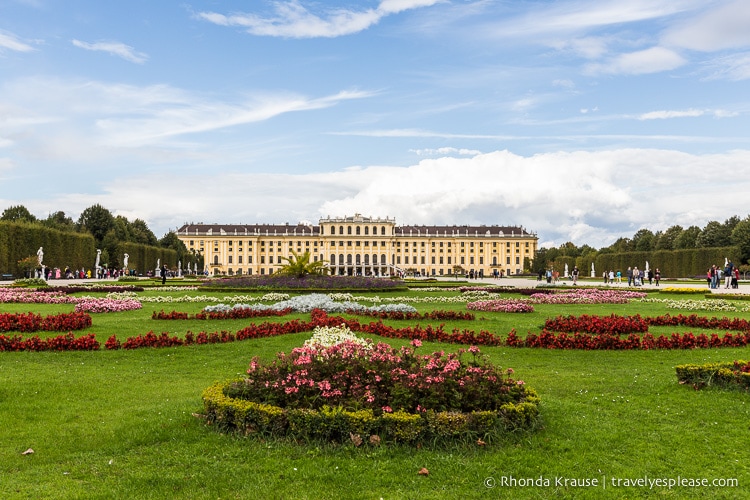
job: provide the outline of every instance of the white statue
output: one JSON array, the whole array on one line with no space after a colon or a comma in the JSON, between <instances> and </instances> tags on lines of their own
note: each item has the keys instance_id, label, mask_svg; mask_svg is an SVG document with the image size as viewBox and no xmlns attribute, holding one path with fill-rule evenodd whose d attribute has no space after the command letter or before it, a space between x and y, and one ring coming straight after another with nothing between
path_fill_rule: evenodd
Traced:
<instances>
[{"instance_id":1,"label":"white statue","mask_svg":"<svg viewBox=\"0 0 750 500\"><path fill-rule=\"evenodd\" d=\"M725 257L725 264L724 266L725 268L728 267L728 258ZM41 252L41 247L40 250ZM41 264L41 259L40 262Z\"/></svg>"},{"instance_id":2,"label":"white statue","mask_svg":"<svg viewBox=\"0 0 750 500\"><path fill-rule=\"evenodd\" d=\"M645 269L645 273L647 274L650 268L649 266L649 262L647 260L646 262Z\"/></svg>"},{"instance_id":3,"label":"white statue","mask_svg":"<svg viewBox=\"0 0 750 500\"><path fill-rule=\"evenodd\" d=\"M160 277L161 275L161 269L160 262L160 258L157 259L156 271L155 276Z\"/></svg>"},{"instance_id":4,"label":"white statue","mask_svg":"<svg viewBox=\"0 0 750 500\"><path fill-rule=\"evenodd\" d=\"M95 265L95 269L98 270L100 267L100 258L102 250L101 249L97 249L97 253Z\"/></svg>"},{"instance_id":5,"label":"white statue","mask_svg":"<svg viewBox=\"0 0 750 500\"><path fill-rule=\"evenodd\" d=\"M182 276L182 272L181 261L178 261L178 277L180 277Z\"/></svg>"},{"instance_id":6,"label":"white statue","mask_svg":"<svg viewBox=\"0 0 750 500\"><path fill-rule=\"evenodd\" d=\"M37 250L38 263L41 267L43 260L43 255L44 255L43 251L43 247L39 247L38 252Z\"/></svg>"},{"instance_id":7,"label":"white statue","mask_svg":"<svg viewBox=\"0 0 750 500\"><path fill-rule=\"evenodd\" d=\"M128 269L128 266L129 254L125 253L124 256L123 263L123 267L124 269Z\"/></svg>"},{"instance_id":8,"label":"white statue","mask_svg":"<svg viewBox=\"0 0 750 500\"><path fill-rule=\"evenodd\" d=\"M567 278L569 277L569 268L567 263L565 263L564 270L564 277Z\"/></svg>"},{"instance_id":9,"label":"white statue","mask_svg":"<svg viewBox=\"0 0 750 500\"><path fill-rule=\"evenodd\" d=\"M596 277L595 269L594 264L594 262L592 262L591 265L591 277L594 278Z\"/></svg>"},{"instance_id":10,"label":"white statue","mask_svg":"<svg viewBox=\"0 0 750 500\"><path fill-rule=\"evenodd\" d=\"M194 266L194 274L196 274L197 276L198 270L197 261L196 263L195 261Z\"/></svg>"}]
</instances>

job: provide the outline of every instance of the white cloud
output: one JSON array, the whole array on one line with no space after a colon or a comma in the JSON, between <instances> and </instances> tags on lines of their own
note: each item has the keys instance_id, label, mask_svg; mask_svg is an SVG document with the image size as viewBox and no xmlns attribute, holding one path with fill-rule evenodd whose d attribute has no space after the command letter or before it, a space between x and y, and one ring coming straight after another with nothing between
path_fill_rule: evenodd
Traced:
<instances>
[{"instance_id":1,"label":"white cloud","mask_svg":"<svg viewBox=\"0 0 750 500\"><path fill-rule=\"evenodd\" d=\"M164 174L142 175L135 183L128 177L112 177L101 195L76 194L74 182L70 193L25 203L33 213L60 210L76 213L96 202L147 221L158 235L187 221L228 223L291 222L330 215L362 214L395 217L400 224L519 224L538 233L541 239L559 244L568 241L600 247L612 243L618 236L631 236L640 226L658 230L675 224L704 226L709 220L725 220L729 215L750 213L750 200L726 196L726 175L731 175L735 192L750 191L750 150L714 155L693 155L671 150L645 149L625 149L596 152L553 153L522 157L503 150L466 158L447 157L425 160L407 167L375 166L305 175L216 173L211 175L211 185L222 189L201 191L199 196L184 196L205 184L205 176L188 174L174 177ZM142 186L167 186L158 196ZM700 200L699 210L684 210L695 205L695 200ZM248 196L247 186L252 186L252 196Z\"/></svg>"},{"instance_id":2,"label":"white cloud","mask_svg":"<svg viewBox=\"0 0 750 500\"><path fill-rule=\"evenodd\" d=\"M273 36L291 38L311 38L324 37L331 38L358 33L378 23L383 17L412 9L430 6L440 2L442 0L383 0L377 8L357 11L344 9L330 9L321 15L314 14L298 0L291 0L286 2L274 2L275 16L268 17L247 13L225 15L213 12L203 12L196 14L199 18L221 26L238 26L246 29L248 33L259 36Z\"/></svg>"},{"instance_id":3,"label":"white cloud","mask_svg":"<svg viewBox=\"0 0 750 500\"><path fill-rule=\"evenodd\" d=\"M693 117L700 117L706 115L712 115L716 118L726 118L738 116L739 112L720 109L710 110L689 109L687 110L661 110L644 113L638 116L638 120L648 120Z\"/></svg>"},{"instance_id":4,"label":"white cloud","mask_svg":"<svg viewBox=\"0 0 750 500\"><path fill-rule=\"evenodd\" d=\"M58 160L77 161L86 164L95 163L114 154L122 155L126 149L140 156L174 154L166 151L181 149L188 157L202 150L194 144L180 143L184 136L268 120L281 114L327 108L347 100L366 98L374 94L364 91L348 90L321 97L313 97L284 93L259 93L234 97L203 95L164 85L139 86L86 81L59 80L44 78L28 78L0 84L0 108L4 115L0 125L0 137L17 137L18 147L24 154Z\"/></svg>"},{"instance_id":5,"label":"white cloud","mask_svg":"<svg viewBox=\"0 0 750 500\"><path fill-rule=\"evenodd\" d=\"M663 37L663 43L676 47L707 52L750 47L750 9L746 0L735 0L722 5L711 2L706 10L692 17L673 28L667 30Z\"/></svg>"},{"instance_id":6,"label":"white cloud","mask_svg":"<svg viewBox=\"0 0 750 500\"><path fill-rule=\"evenodd\" d=\"M120 42L110 41L102 41L94 43L89 43L74 39L73 38L72 44L77 47L87 50L94 51L99 51L111 54L134 63L141 64L148 60L148 56L145 54L140 52L136 52L133 47Z\"/></svg>"},{"instance_id":7,"label":"white cloud","mask_svg":"<svg viewBox=\"0 0 750 500\"><path fill-rule=\"evenodd\" d=\"M0 53L5 49L20 52L29 52L35 50L33 47L19 40L17 36L7 31L0 30Z\"/></svg>"},{"instance_id":8,"label":"white cloud","mask_svg":"<svg viewBox=\"0 0 750 500\"><path fill-rule=\"evenodd\" d=\"M587 65L586 72L594 74L627 74L634 75L655 73L675 69L683 65L687 62L684 58L672 50L662 47L653 47L648 49L619 55L604 63L599 63Z\"/></svg>"},{"instance_id":9,"label":"white cloud","mask_svg":"<svg viewBox=\"0 0 750 500\"><path fill-rule=\"evenodd\" d=\"M648 112L640 115L637 119L641 120L647 120L662 119L686 117L696 117L703 116L706 112L702 110L690 109L689 110L679 111L671 110L673 111L664 110Z\"/></svg>"},{"instance_id":10,"label":"white cloud","mask_svg":"<svg viewBox=\"0 0 750 500\"><path fill-rule=\"evenodd\" d=\"M717 58L707 63L707 70L711 73L707 79L726 79L732 81L738 81L750 79L750 52L744 52L725 56Z\"/></svg>"},{"instance_id":11,"label":"white cloud","mask_svg":"<svg viewBox=\"0 0 750 500\"><path fill-rule=\"evenodd\" d=\"M617 0L583 0L551 3L540 3L538 7L522 17L513 17L488 25L487 29L494 37L512 37L555 38L562 34L578 33L609 26L652 20L669 16L694 8L699 2L695 0L632 0L625 2Z\"/></svg>"},{"instance_id":12,"label":"white cloud","mask_svg":"<svg viewBox=\"0 0 750 500\"><path fill-rule=\"evenodd\" d=\"M417 149L412 151L419 156L434 156L438 155L442 156L451 155L474 156L482 153L481 151L477 150L463 148L445 147L433 149Z\"/></svg>"}]
</instances>

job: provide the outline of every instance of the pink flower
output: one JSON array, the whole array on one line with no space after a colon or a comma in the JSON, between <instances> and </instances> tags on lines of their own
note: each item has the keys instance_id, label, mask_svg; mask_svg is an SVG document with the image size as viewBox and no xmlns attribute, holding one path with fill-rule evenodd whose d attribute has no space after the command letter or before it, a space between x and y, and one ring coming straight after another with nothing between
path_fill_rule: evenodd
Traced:
<instances>
[{"instance_id":1,"label":"pink flower","mask_svg":"<svg viewBox=\"0 0 750 500\"><path fill-rule=\"evenodd\" d=\"M421 340L417 339L413 339L411 342L411 345L416 348L423 346Z\"/></svg>"},{"instance_id":2,"label":"pink flower","mask_svg":"<svg viewBox=\"0 0 750 500\"><path fill-rule=\"evenodd\" d=\"M471 354L476 355L480 354L480 350L477 346L473 345L471 346L470 346L468 350Z\"/></svg>"},{"instance_id":3,"label":"pink flower","mask_svg":"<svg viewBox=\"0 0 750 500\"><path fill-rule=\"evenodd\" d=\"M393 411L391 407L389 406L383 406L382 409L383 412L388 413L392 413Z\"/></svg>"}]
</instances>

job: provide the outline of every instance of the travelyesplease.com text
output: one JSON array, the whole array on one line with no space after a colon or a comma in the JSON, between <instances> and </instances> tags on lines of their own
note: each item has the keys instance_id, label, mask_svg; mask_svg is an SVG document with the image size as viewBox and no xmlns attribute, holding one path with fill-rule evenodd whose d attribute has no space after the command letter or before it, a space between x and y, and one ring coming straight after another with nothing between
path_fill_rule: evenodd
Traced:
<instances>
[{"instance_id":1,"label":"travelyesplease.com text","mask_svg":"<svg viewBox=\"0 0 750 500\"><path fill-rule=\"evenodd\" d=\"M543 476L533 477L516 477L511 475L497 477L487 477L484 481L485 487L490 488L498 487L503 488L598 488L606 489L611 488L642 488L655 489L664 488L668 489L677 488L735 488L739 486L737 478L718 478L714 479L678 476L674 477L650 477L646 475L639 477L620 477L608 476L570 478L561 476L547 477Z\"/></svg>"}]
</instances>

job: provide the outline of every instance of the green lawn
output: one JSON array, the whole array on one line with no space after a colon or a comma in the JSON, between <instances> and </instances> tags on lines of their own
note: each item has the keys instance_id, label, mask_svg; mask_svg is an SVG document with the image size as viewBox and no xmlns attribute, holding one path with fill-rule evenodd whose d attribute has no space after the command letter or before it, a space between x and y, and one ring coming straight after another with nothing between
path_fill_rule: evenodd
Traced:
<instances>
[{"instance_id":1,"label":"green lawn","mask_svg":"<svg viewBox=\"0 0 750 500\"><path fill-rule=\"evenodd\" d=\"M218 434L191 414L202 411L200 392L214 382L242 375L254 355L269 360L277 353L301 345L309 333L225 344L127 351L43 353L0 353L0 498L354 498L358 499L429 498L750 498L750 395L738 391L696 390L677 384L674 365L750 358L750 348L660 351L566 351L482 347L499 366L515 368L515 376L537 390L542 398L543 428L533 433L512 435L486 448L462 443L448 448L398 446L364 447L258 439ZM141 311L94 315L91 329L102 343L113 333L121 339L146 332L235 331L251 321L153 321L152 310L199 312L205 304L145 304ZM532 314L476 313L477 321L456 321L445 326L489 331L503 336L513 327L520 335L539 330L545 318L565 314L679 314L659 304L633 304L622 305L570 306L537 306ZM639 479L737 480L739 486L673 487L628 486L626 481ZM0 304L0 312L71 312L72 306ZM464 304L418 304L419 311L439 309L465 310ZM419 351L458 350L456 345L425 343ZM599 481L599 486L558 486L566 480ZM398 295L437 296L459 292L407 292ZM143 295L182 295L186 293L147 291ZM529 478L550 485L522 485ZM724 316L730 314L698 312L702 316ZM288 317L255 321L289 321ZM429 470L429 476L417 474L423 467ZM678 330L659 328L655 334ZM405 342L383 339L394 345ZM750 319L748 312L735 315Z\"/></svg>"}]
</instances>

